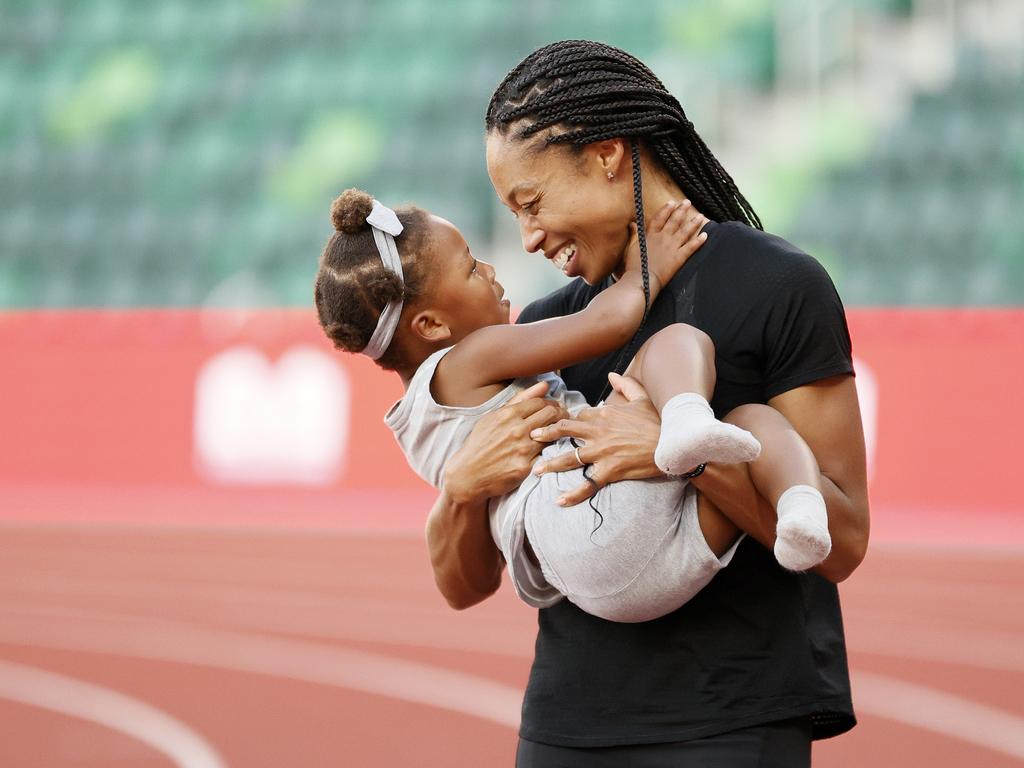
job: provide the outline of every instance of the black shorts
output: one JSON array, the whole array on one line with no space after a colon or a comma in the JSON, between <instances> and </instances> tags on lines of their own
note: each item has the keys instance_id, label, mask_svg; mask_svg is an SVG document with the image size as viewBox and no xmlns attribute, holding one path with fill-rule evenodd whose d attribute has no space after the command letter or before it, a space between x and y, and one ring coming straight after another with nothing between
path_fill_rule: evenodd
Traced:
<instances>
[{"instance_id":1,"label":"black shorts","mask_svg":"<svg viewBox=\"0 0 1024 768\"><path fill-rule=\"evenodd\" d=\"M809 768L811 764L811 724L809 718L799 718L747 728L691 741L625 746L584 748L555 746L519 739L515 768L691 768Z\"/></svg>"}]
</instances>

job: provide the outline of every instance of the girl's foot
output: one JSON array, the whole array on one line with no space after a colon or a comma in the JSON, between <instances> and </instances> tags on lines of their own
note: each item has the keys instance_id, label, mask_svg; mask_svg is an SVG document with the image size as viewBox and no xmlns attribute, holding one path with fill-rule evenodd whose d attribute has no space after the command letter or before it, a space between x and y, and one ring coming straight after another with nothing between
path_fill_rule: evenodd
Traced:
<instances>
[{"instance_id":1,"label":"girl's foot","mask_svg":"<svg viewBox=\"0 0 1024 768\"><path fill-rule=\"evenodd\" d=\"M831 551L831 545L826 506L821 493L809 485L796 485L784 492L777 503L777 514L778 518L774 551L777 561L785 568L795 571L805 571L823 562Z\"/></svg>"},{"instance_id":2,"label":"girl's foot","mask_svg":"<svg viewBox=\"0 0 1024 768\"><path fill-rule=\"evenodd\" d=\"M662 423L659 442L655 452L655 463L663 472L673 475L685 474L704 462L737 463L752 461L762 450L759 442L750 432L715 419L713 411L705 398L695 393L683 393L670 399L662 410Z\"/></svg>"}]
</instances>

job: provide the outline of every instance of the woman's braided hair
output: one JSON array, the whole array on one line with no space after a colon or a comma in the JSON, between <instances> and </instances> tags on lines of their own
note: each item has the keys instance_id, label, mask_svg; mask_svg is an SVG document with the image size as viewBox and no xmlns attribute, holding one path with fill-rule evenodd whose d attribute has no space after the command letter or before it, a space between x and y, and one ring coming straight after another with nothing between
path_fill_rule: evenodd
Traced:
<instances>
[{"instance_id":1,"label":"woman's braided hair","mask_svg":"<svg viewBox=\"0 0 1024 768\"><path fill-rule=\"evenodd\" d=\"M560 143L576 150L587 144L614 138L630 139L635 212L645 299L643 320L632 340L622 349L612 370L621 373L635 352L650 309L649 274L642 195L640 141L652 153L700 212L717 222L737 221L762 230L760 218L695 130L680 105L648 67L627 52L602 43L580 40L565 40L547 45L530 54L504 78L491 97L485 119L486 130L506 135L514 130L513 138L523 141L547 130L542 147ZM591 535L599 528L604 519L592 500L588 500L599 521ZM592 482L589 465L584 468L584 477ZM604 399L610 391L607 385L599 399Z\"/></svg>"},{"instance_id":2,"label":"woman's braided hair","mask_svg":"<svg viewBox=\"0 0 1024 768\"><path fill-rule=\"evenodd\" d=\"M737 221L762 229L758 215L697 133L678 102L648 67L625 51L597 42L567 39L535 50L507 75L492 96L486 114L486 129L506 133L516 126L516 138L525 139L551 127L545 143L579 146L612 138L626 138L642 141L689 197L697 209L714 221Z\"/></svg>"},{"instance_id":3,"label":"woman's braided hair","mask_svg":"<svg viewBox=\"0 0 1024 768\"><path fill-rule=\"evenodd\" d=\"M314 300L321 327L336 348L353 353L360 353L369 342L381 313L389 302L401 298L407 305L424 291L428 269L424 256L428 230L428 213L410 205L395 210L404 230L395 239L402 261L404 281L392 270L384 266L374 241L371 227L365 220L372 210L373 198L365 192L353 188L344 191L332 204L331 217L335 230L324 248L314 286ZM394 342L376 363L384 368L392 371L405 363Z\"/></svg>"},{"instance_id":4,"label":"woman's braided hair","mask_svg":"<svg viewBox=\"0 0 1024 768\"><path fill-rule=\"evenodd\" d=\"M631 146L635 212L645 296L645 313L639 330L622 352L613 370L620 372L631 357L649 312L649 274L643 210L639 143L643 142L700 211L714 221L738 221L762 230L760 218L698 134L677 100L645 64L623 50L601 43L582 40L566 40L547 45L530 54L506 76L491 97L485 119L486 129L505 135L514 130L514 138L524 141L546 130L542 147L559 144L578 150L587 144L612 138L629 138Z\"/></svg>"}]
</instances>

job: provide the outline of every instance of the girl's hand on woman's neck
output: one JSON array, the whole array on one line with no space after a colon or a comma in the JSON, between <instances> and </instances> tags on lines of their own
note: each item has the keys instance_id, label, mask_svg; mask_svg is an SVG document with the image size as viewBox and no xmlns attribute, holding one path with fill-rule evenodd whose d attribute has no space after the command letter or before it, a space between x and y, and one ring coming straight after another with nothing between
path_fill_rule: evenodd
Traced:
<instances>
[{"instance_id":1,"label":"girl's hand on woman's neck","mask_svg":"<svg viewBox=\"0 0 1024 768\"><path fill-rule=\"evenodd\" d=\"M650 161L644 152L642 158L642 175L644 211L645 221L650 222L653 216L665 206L669 201L681 202L688 199L687 195L671 177L658 166ZM611 275L613 281L620 280L626 268L626 255L624 251L621 261ZM632 195L632 176L628 177L630 186L630 195Z\"/></svg>"}]
</instances>

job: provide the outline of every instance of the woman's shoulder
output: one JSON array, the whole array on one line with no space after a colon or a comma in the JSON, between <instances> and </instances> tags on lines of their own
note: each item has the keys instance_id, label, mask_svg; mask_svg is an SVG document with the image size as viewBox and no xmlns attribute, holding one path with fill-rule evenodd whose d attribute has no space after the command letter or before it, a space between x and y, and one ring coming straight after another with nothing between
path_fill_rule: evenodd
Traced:
<instances>
[{"instance_id":1,"label":"woman's shoulder","mask_svg":"<svg viewBox=\"0 0 1024 768\"><path fill-rule=\"evenodd\" d=\"M712 246L711 258L704 259L700 271L720 274L733 289L744 283L757 292L777 292L803 288L834 289L832 281L825 267L814 257L780 236L737 222L725 222L716 225L714 233L705 248Z\"/></svg>"},{"instance_id":2,"label":"woman's shoulder","mask_svg":"<svg viewBox=\"0 0 1024 768\"><path fill-rule=\"evenodd\" d=\"M815 259L802 249L782 237L739 222L730 221L717 224L715 230L720 241L716 250L716 255L723 255L736 260L760 260L771 266L783 267L793 264L801 264L818 263Z\"/></svg>"}]
</instances>

